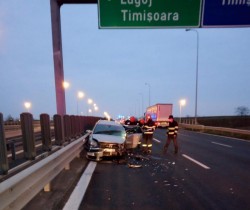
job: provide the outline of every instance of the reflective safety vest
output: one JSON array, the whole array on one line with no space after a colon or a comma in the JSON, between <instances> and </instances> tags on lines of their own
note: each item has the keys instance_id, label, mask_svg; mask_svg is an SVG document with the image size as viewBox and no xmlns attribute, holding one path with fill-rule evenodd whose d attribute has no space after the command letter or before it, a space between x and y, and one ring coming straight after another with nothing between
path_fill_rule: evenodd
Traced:
<instances>
[{"instance_id":1,"label":"reflective safety vest","mask_svg":"<svg viewBox=\"0 0 250 210\"><path fill-rule=\"evenodd\" d=\"M152 144L142 144L142 147L152 147Z\"/></svg>"},{"instance_id":2,"label":"reflective safety vest","mask_svg":"<svg viewBox=\"0 0 250 210\"><path fill-rule=\"evenodd\" d=\"M147 126L147 125L143 127L143 133L146 134L153 134L154 130L155 130L155 126Z\"/></svg>"},{"instance_id":3,"label":"reflective safety vest","mask_svg":"<svg viewBox=\"0 0 250 210\"><path fill-rule=\"evenodd\" d=\"M176 136L178 132L178 123L175 121L171 122L169 122L168 131L167 130L167 135L172 136Z\"/></svg>"},{"instance_id":4,"label":"reflective safety vest","mask_svg":"<svg viewBox=\"0 0 250 210\"><path fill-rule=\"evenodd\" d=\"M154 121L153 121L150 119L144 124L143 129L143 133L146 134L153 134L153 133L155 129L155 125Z\"/></svg>"}]
</instances>

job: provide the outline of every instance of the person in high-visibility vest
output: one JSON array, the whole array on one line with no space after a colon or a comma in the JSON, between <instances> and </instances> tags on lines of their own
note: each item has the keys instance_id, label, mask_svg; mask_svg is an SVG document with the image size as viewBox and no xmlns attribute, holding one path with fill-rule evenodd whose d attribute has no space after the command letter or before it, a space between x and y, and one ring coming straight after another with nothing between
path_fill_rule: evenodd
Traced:
<instances>
[{"instance_id":1,"label":"person in high-visibility vest","mask_svg":"<svg viewBox=\"0 0 250 210\"><path fill-rule=\"evenodd\" d=\"M155 122L152 120L150 115L148 115L146 119L146 121L143 126L142 129L143 127L143 141L141 147L142 145L142 148L143 152L150 153L152 152L152 143L153 135L155 128Z\"/></svg>"},{"instance_id":2,"label":"person in high-visibility vest","mask_svg":"<svg viewBox=\"0 0 250 210\"><path fill-rule=\"evenodd\" d=\"M178 152L177 134L178 132L178 123L174 120L173 115L170 115L169 118L169 126L167 128L167 140L165 145L164 148L163 152L166 153L169 145L171 142L172 141L173 141L175 149L175 154L179 153Z\"/></svg>"}]
</instances>

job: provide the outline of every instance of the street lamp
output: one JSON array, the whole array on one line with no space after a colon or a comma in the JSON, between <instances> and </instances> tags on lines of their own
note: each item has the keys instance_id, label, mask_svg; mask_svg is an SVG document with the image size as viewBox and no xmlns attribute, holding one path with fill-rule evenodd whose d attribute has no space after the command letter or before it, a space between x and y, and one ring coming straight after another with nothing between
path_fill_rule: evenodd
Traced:
<instances>
[{"instance_id":1,"label":"street lamp","mask_svg":"<svg viewBox=\"0 0 250 210\"><path fill-rule=\"evenodd\" d=\"M94 106L94 110L97 111L98 111L99 108L98 107L95 103L93 106Z\"/></svg>"},{"instance_id":2,"label":"street lamp","mask_svg":"<svg viewBox=\"0 0 250 210\"><path fill-rule=\"evenodd\" d=\"M31 104L30 102L24 102L24 106L27 110L27 112L30 112Z\"/></svg>"},{"instance_id":3,"label":"street lamp","mask_svg":"<svg viewBox=\"0 0 250 210\"><path fill-rule=\"evenodd\" d=\"M79 108L79 100L84 97L84 93L82 91L78 91L77 96L77 116L79 112L78 108L79 110L78 106Z\"/></svg>"},{"instance_id":4,"label":"street lamp","mask_svg":"<svg viewBox=\"0 0 250 210\"><path fill-rule=\"evenodd\" d=\"M198 69L199 65L198 67L199 63L199 34L197 30L193 29L186 29L187 32L192 31L196 33L197 37L197 52L196 67L196 81L195 96L195 124L197 124L197 105L198 89Z\"/></svg>"},{"instance_id":5,"label":"street lamp","mask_svg":"<svg viewBox=\"0 0 250 210\"><path fill-rule=\"evenodd\" d=\"M63 81L63 88L65 89L69 88L70 84L69 82L65 81Z\"/></svg>"},{"instance_id":6,"label":"street lamp","mask_svg":"<svg viewBox=\"0 0 250 210\"><path fill-rule=\"evenodd\" d=\"M79 99L84 97L84 93L82 91L78 91L78 97Z\"/></svg>"},{"instance_id":7,"label":"street lamp","mask_svg":"<svg viewBox=\"0 0 250 210\"><path fill-rule=\"evenodd\" d=\"M111 117L110 116L107 112L104 112L104 116L110 121Z\"/></svg>"},{"instance_id":8,"label":"street lamp","mask_svg":"<svg viewBox=\"0 0 250 210\"><path fill-rule=\"evenodd\" d=\"M93 106L94 111L97 112L99 109L96 103L94 103Z\"/></svg>"},{"instance_id":9,"label":"street lamp","mask_svg":"<svg viewBox=\"0 0 250 210\"><path fill-rule=\"evenodd\" d=\"M88 104L92 104L93 102L93 100L92 99L88 99Z\"/></svg>"},{"instance_id":10,"label":"street lamp","mask_svg":"<svg viewBox=\"0 0 250 210\"><path fill-rule=\"evenodd\" d=\"M180 124L181 122L181 114L182 106L185 106L186 104L186 100L185 99L181 99L179 102L180 108Z\"/></svg>"},{"instance_id":11,"label":"street lamp","mask_svg":"<svg viewBox=\"0 0 250 210\"><path fill-rule=\"evenodd\" d=\"M90 108L90 106L93 103L93 100L90 98L87 100L87 102L89 106L88 106L87 114L89 115L89 113L91 113L92 112L92 109ZM91 111L90 110L91 110Z\"/></svg>"},{"instance_id":12,"label":"street lamp","mask_svg":"<svg viewBox=\"0 0 250 210\"><path fill-rule=\"evenodd\" d=\"M151 87L149 83L145 83L145 86L146 84L149 88L149 107L150 105L150 91Z\"/></svg>"}]
</instances>

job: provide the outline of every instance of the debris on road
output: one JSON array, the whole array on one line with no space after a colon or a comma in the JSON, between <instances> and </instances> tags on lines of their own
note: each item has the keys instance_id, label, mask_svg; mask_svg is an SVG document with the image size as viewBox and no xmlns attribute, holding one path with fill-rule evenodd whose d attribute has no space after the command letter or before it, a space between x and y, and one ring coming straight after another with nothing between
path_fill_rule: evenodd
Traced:
<instances>
[{"instance_id":1,"label":"debris on road","mask_svg":"<svg viewBox=\"0 0 250 210\"><path fill-rule=\"evenodd\" d=\"M128 164L129 168L141 168L142 166L142 165Z\"/></svg>"}]
</instances>

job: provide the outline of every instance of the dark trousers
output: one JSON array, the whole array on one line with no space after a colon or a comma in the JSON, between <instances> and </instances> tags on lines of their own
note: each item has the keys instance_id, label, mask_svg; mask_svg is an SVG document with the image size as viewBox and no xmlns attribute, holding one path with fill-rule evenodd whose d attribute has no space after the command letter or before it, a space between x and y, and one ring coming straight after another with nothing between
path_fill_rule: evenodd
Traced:
<instances>
[{"instance_id":1,"label":"dark trousers","mask_svg":"<svg viewBox=\"0 0 250 210\"><path fill-rule=\"evenodd\" d=\"M179 152L178 151L178 149L177 136L175 135L168 135L168 137L166 143L164 147L164 152L167 152L168 147L171 142L172 141L173 141L175 149L175 153Z\"/></svg>"},{"instance_id":2,"label":"dark trousers","mask_svg":"<svg viewBox=\"0 0 250 210\"><path fill-rule=\"evenodd\" d=\"M153 134L143 134L143 136L142 147L143 151L151 151L152 149L152 144Z\"/></svg>"}]
</instances>

